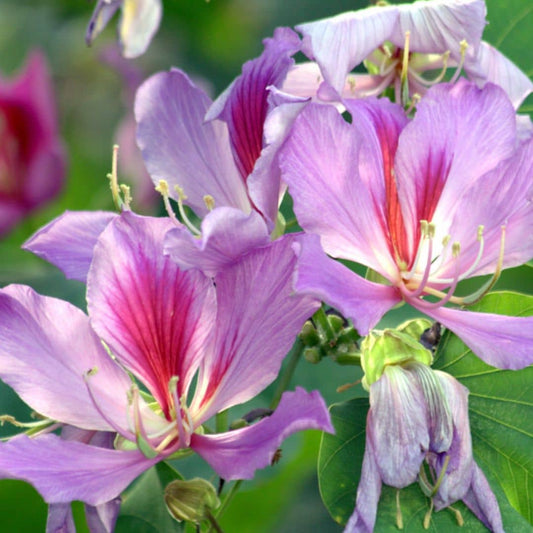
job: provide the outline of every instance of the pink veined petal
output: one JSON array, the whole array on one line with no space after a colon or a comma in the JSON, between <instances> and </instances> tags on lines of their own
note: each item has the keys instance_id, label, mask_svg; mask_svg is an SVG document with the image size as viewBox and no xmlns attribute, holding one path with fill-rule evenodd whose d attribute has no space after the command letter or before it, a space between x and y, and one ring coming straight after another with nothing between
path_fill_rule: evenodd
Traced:
<instances>
[{"instance_id":1,"label":"pink veined petal","mask_svg":"<svg viewBox=\"0 0 533 533\"><path fill-rule=\"evenodd\" d=\"M46 528L46 533L76 533L76 529L74 521L70 502L68 503L49 504ZM91 533L94 533L91 528Z\"/></svg>"},{"instance_id":2,"label":"pink veined petal","mask_svg":"<svg viewBox=\"0 0 533 533\"><path fill-rule=\"evenodd\" d=\"M89 319L84 313L70 304L54 298L40 296L27 286L12 285L0 290L0 377L17 392L24 401L39 413L57 421L92 430L113 430L107 420L113 420L114 424L122 428L128 428L128 392L131 386L130 378L109 356L89 325ZM84 378L90 369L99 369L94 376ZM94 402L89 393L85 379L89 379ZM106 416L105 420L95 406L94 400Z\"/></svg>"},{"instance_id":3,"label":"pink veined petal","mask_svg":"<svg viewBox=\"0 0 533 533\"><path fill-rule=\"evenodd\" d=\"M101 505L115 498L139 475L162 458L147 459L140 451L121 451L102 448L73 441L66 441L53 434L47 434L33 439L20 435L0 444L0 478L23 480L33 485L48 503L67 503L75 500L79 500L93 506Z\"/></svg>"},{"instance_id":4,"label":"pink veined petal","mask_svg":"<svg viewBox=\"0 0 533 533\"><path fill-rule=\"evenodd\" d=\"M385 7L370 7L362 10L349 12L325 19L296 26L297 31L303 33L303 52L311 59L316 60L323 74L324 80L340 94L345 84L346 75L356 66L362 62L372 51L389 39L398 20L399 12L397 5Z\"/></svg>"},{"instance_id":5,"label":"pink veined petal","mask_svg":"<svg viewBox=\"0 0 533 533\"><path fill-rule=\"evenodd\" d=\"M263 127L269 107L268 102L268 86L280 86L293 63L292 55L299 51L300 41L295 32L288 28L276 28L273 38L263 40L264 50L261 56L244 64L241 75L230 86L213 104L206 116L206 120L212 120L218 118L227 122L235 161L243 180L246 181L253 169L263 147Z\"/></svg>"},{"instance_id":6,"label":"pink veined petal","mask_svg":"<svg viewBox=\"0 0 533 533\"><path fill-rule=\"evenodd\" d=\"M175 69L169 71L156 74L143 83L136 93L135 114L138 125L137 140L147 169L156 186L160 180L166 180L169 184L171 194L175 194L174 185L182 187L187 198L186 202L201 218L209 212L204 201L204 195L212 195L216 206L232 206L248 213L251 209L245 186L232 157L227 125L220 121L205 123L204 116L211 102L205 93L194 85L182 71Z\"/></svg>"},{"instance_id":7,"label":"pink veined petal","mask_svg":"<svg viewBox=\"0 0 533 533\"><path fill-rule=\"evenodd\" d=\"M503 268L521 265L533 257L533 205L531 201L533 197L533 139L521 143L514 154L508 159L504 161L466 191L462 197L457 200L457 209L451 225L451 232L452 241L458 241L461 245L459 259L462 271L476 264L469 277L493 273L499 260L502 237L502 227L505 226ZM455 259L451 258L443 265L442 277L453 277ZM483 233L484 244L482 257L476 262L480 244L477 238L478 228L481 224L484 228Z\"/></svg>"},{"instance_id":8,"label":"pink veined petal","mask_svg":"<svg viewBox=\"0 0 533 533\"><path fill-rule=\"evenodd\" d=\"M183 271L192 268L198 268L210 277L214 277L220 270L238 260L242 256L251 250L268 244L270 240L268 229L262 217L256 211L246 214L237 209L228 207L220 207L213 210L202 220L202 235L201 240L194 236L185 227L172 229L166 234L164 242L164 250Z\"/></svg>"},{"instance_id":9,"label":"pink veined petal","mask_svg":"<svg viewBox=\"0 0 533 533\"><path fill-rule=\"evenodd\" d=\"M262 248L251 251L238 262L220 272L215 278L217 294L217 314L214 350L207 352L200 367L197 388L190 409L195 424L201 423L219 411L248 400L256 395L274 380L278 374L283 359L290 349L305 320L311 316L319 305L315 298L293 294L292 282L296 261L296 257L291 248L294 239L294 235L286 235Z\"/></svg>"},{"instance_id":10,"label":"pink veined petal","mask_svg":"<svg viewBox=\"0 0 533 533\"><path fill-rule=\"evenodd\" d=\"M388 310L401 301L401 296L395 287L369 282L338 262L328 257L322 250L318 236L310 235L304 239L300 239L295 246L298 256L298 265L295 286L296 291L305 294L309 294L325 302L339 310L343 315L350 318L361 335L366 335L377 323Z\"/></svg>"},{"instance_id":11,"label":"pink veined petal","mask_svg":"<svg viewBox=\"0 0 533 533\"><path fill-rule=\"evenodd\" d=\"M465 70L471 80L475 81L478 85L482 86L487 82L491 82L500 86L508 95L515 109L518 109L527 96L533 91L533 83L530 78L513 63L494 47L485 42L481 42L478 54L473 56L467 56L467 60L465 64Z\"/></svg>"},{"instance_id":12,"label":"pink veined petal","mask_svg":"<svg viewBox=\"0 0 533 533\"><path fill-rule=\"evenodd\" d=\"M515 113L510 102L503 91L494 85L487 85L483 91L461 78L457 83L436 85L428 91L418 106L415 118L401 133L395 163L395 171L402 210L410 241L417 246L421 220L433 221L436 226L435 242L440 242L444 236L450 233L450 224L457 208L458 200L469 187L513 153L515 146Z\"/></svg>"},{"instance_id":13,"label":"pink veined petal","mask_svg":"<svg viewBox=\"0 0 533 533\"><path fill-rule=\"evenodd\" d=\"M305 62L296 64L290 68L281 88L284 91L290 94L304 98L315 98L319 87L323 80L319 65L315 62Z\"/></svg>"},{"instance_id":14,"label":"pink veined petal","mask_svg":"<svg viewBox=\"0 0 533 533\"><path fill-rule=\"evenodd\" d=\"M367 432L361 475L357 491L356 504L355 508L346 525L343 533L372 533L374 529L378 504L380 496L382 483L376 462L372 445Z\"/></svg>"},{"instance_id":15,"label":"pink veined petal","mask_svg":"<svg viewBox=\"0 0 533 533\"><path fill-rule=\"evenodd\" d=\"M140 217L126 211L106 228L95 247L94 257L88 277L88 306L93 326L120 362L137 376L150 390L168 417L171 400L167 386L171 377L178 376L178 398L186 394L191 380L208 345L216 308L212 282L199 271L182 272L171 259L163 254L163 241L165 234L173 225L168 219Z\"/></svg>"},{"instance_id":16,"label":"pink veined petal","mask_svg":"<svg viewBox=\"0 0 533 533\"><path fill-rule=\"evenodd\" d=\"M162 15L162 5L161 0L123 0L122 13L119 28L119 35L124 57L129 58L134 58L144 53L148 47L159 26Z\"/></svg>"},{"instance_id":17,"label":"pink veined petal","mask_svg":"<svg viewBox=\"0 0 533 533\"><path fill-rule=\"evenodd\" d=\"M398 366L388 366L379 380L372 384L370 390L370 409L367 420L367 430L381 479L385 484L398 488L406 487L416 480L422 463L429 448L429 423L426 403L413 374Z\"/></svg>"},{"instance_id":18,"label":"pink veined petal","mask_svg":"<svg viewBox=\"0 0 533 533\"><path fill-rule=\"evenodd\" d=\"M462 500L481 521L494 533L504 533L501 515L498 503L483 472L478 465L474 463L470 490L463 496Z\"/></svg>"},{"instance_id":19,"label":"pink veined petal","mask_svg":"<svg viewBox=\"0 0 533 533\"><path fill-rule=\"evenodd\" d=\"M416 2L412 4L399 5L399 21L390 37L390 42L403 49L405 44L405 32L410 30L410 50L413 52L442 54L449 50L452 58L459 62L461 57L460 42L464 39L473 50L477 51L486 22L485 18L486 8L484 0L439 0L430 2Z\"/></svg>"},{"instance_id":20,"label":"pink veined petal","mask_svg":"<svg viewBox=\"0 0 533 533\"><path fill-rule=\"evenodd\" d=\"M283 180L289 185L289 190L294 202L294 210L300 224L307 232L319 234L325 251L333 256L362 263L388 277L393 277L397 269L390 253L385 218L385 184L381 175L370 175L369 171L380 163L371 164L373 154L383 160L378 147L370 144L363 149L364 138L354 124L348 124L335 109L329 106L309 104L296 119L279 157Z\"/></svg>"},{"instance_id":21,"label":"pink veined petal","mask_svg":"<svg viewBox=\"0 0 533 533\"><path fill-rule=\"evenodd\" d=\"M99 211L93 212L86 211L75 212L67 211L36 232L24 243L23 248L48 261L62 270L67 278L85 282L92 258L94 247L100 234L117 215L116 213Z\"/></svg>"},{"instance_id":22,"label":"pink veined petal","mask_svg":"<svg viewBox=\"0 0 533 533\"><path fill-rule=\"evenodd\" d=\"M248 427L214 435L201 435L196 433L192 435L191 447L208 462L220 477L226 480L243 479L251 479L257 469L265 467L271 463L275 453L285 438L298 431L309 429L317 429L328 432L334 432L326 405L317 390L309 393L299 387L293 392L284 392L279 405L272 415Z\"/></svg>"},{"instance_id":23,"label":"pink veined petal","mask_svg":"<svg viewBox=\"0 0 533 533\"><path fill-rule=\"evenodd\" d=\"M488 364L499 368L517 370L533 364L533 316L522 317L516 317L441 307L429 310L416 304L418 302L408 302L412 305L439 322L456 334L476 355Z\"/></svg>"}]
</instances>

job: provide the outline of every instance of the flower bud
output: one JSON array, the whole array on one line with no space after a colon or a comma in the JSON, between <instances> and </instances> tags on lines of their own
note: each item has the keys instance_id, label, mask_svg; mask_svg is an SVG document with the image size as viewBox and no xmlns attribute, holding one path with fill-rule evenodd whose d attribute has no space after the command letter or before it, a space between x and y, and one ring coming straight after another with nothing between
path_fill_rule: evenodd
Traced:
<instances>
[{"instance_id":1,"label":"flower bud","mask_svg":"<svg viewBox=\"0 0 533 533\"><path fill-rule=\"evenodd\" d=\"M217 508L220 504L215 488L206 480L199 478L195 478L190 480L176 480L167 485L164 492L164 498L167 508L172 516L179 521L189 521L197 524L207 519L213 510Z\"/></svg>"}]
</instances>

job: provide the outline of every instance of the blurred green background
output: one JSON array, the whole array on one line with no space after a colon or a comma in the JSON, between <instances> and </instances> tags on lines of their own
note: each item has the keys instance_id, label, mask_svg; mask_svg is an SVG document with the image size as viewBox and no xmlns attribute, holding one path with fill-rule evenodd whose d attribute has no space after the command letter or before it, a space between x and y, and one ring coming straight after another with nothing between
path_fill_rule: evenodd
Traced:
<instances>
[{"instance_id":1,"label":"blurred green background","mask_svg":"<svg viewBox=\"0 0 533 533\"><path fill-rule=\"evenodd\" d=\"M26 220L0 243L0 286L15 282L29 284L41 293L61 297L84 308L84 285L67 281L59 271L20 249L20 245L36 230L66 209L113 209L106 174L110 171L112 146L118 124L129 108L121 77L100 59L102 52L116 41L116 21L112 21L90 49L85 46L84 34L94 3L83 0L0 0L0 72L5 76L13 75L23 64L27 53L34 48L40 48L47 57L55 85L61 133L68 153L69 171L64 191L58 199ZM356 0L202 0L164 0L164 13L161 27L146 54L133 62L145 76L175 66L183 69L210 89L214 98L240 73L242 63L262 52L262 39L271 35L276 26L295 24L367 6L368 2ZM316 431L292 436L283 446L283 456L279 464L259 472L256 479L243 485L221 522L226 532L261 533L335 532L343 529L332 521L320 501L316 478L316 460L320 436ZM484 39L497 46L532 77L531 31L533 25L533 3L522 0L487 0L489 21ZM22 482L0 481L0 530L4 532L45 531L46 507L36 492ZM341 394L336 392L337 386L359 379L357 371L336 366L330 361L323 361L318 368L302 360L292 381L309 389L320 388L329 405L364 393L359 386ZM497 287L533 292L533 271L527 267L505 272ZM8 387L0 384L0 411L25 419L30 414ZM212 475L200 459L192 459L179 466L185 476ZM410 314L403 308L387 317L387 326L402 321ZM271 386L253 404L267 406L273 393ZM229 414L235 419L247 409L243 408ZM11 434L12 428L1 427L2 436ZM531 96L523 110L532 111ZM469 282L474 289L480 286L478 279ZM129 178L118 170L121 181ZM83 532L83 519L79 513L80 528Z\"/></svg>"}]
</instances>

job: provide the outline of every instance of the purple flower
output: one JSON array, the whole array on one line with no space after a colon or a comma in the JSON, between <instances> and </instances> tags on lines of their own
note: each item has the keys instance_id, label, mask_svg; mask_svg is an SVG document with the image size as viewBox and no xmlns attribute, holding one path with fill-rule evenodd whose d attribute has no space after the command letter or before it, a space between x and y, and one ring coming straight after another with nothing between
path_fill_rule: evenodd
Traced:
<instances>
[{"instance_id":1,"label":"purple flower","mask_svg":"<svg viewBox=\"0 0 533 533\"><path fill-rule=\"evenodd\" d=\"M155 463L187 447L197 452L225 479L251 479L256 469L268 465L281 441L292 432L309 428L332 430L325 404L317 392L307 393L301 389L285 393L275 413L253 425L227 433L204 434L201 426L217 412L251 399L275 379L284 356L306 318L318 307L311 297L292 295L292 277L296 259L292 250L293 237L282 238L268 246L253 251L211 279L197 270L183 271L163 253L163 237L172 224L168 219L142 218L127 211L109 220L93 233L87 248L95 247L87 278L89 317L68 303L36 294L28 287L12 285L0 290L0 377L18 392L22 399L45 418L83 430L115 433L114 449L59 437L51 433L34 436L20 435L0 445L0 476L30 481L50 504L62 504L78 499L92 506L103 521L113 519L112 509L98 507L116 498L135 477ZM130 376L147 388L154 401L150 405ZM52 519L67 520L58 506ZM83 261L76 263L78 275L85 267ZM195 393L189 389L197 375Z\"/></svg>"},{"instance_id":2,"label":"purple flower","mask_svg":"<svg viewBox=\"0 0 533 533\"><path fill-rule=\"evenodd\" d=\"M374 527L382 483L401 489L418 480L438 511L461 499L486 526L495 532L504 532L497 501L483 473L473 459L468 413L468 391L450 375L439 371L434 371L423 363L411 361L400 365L386 365L380 378L370 385L370 409L368 413L365 452L355 509L346 526L345 533L371 533ZM432 483L427 480L422 468L424 462L428 463L433 475Z\"/></svg>"},{"instance_id":3,"label":"purple flower","mask_svg":"<svg viewBox=\"0 0 533 533\"><path fill-rule=\"evenodd\" d=\"M456 333L477 354L489 364L503 368L518 369L533 363L533 318L503 316L443 307L448 302L464 305L477 301L490 287L482 287L475 296L458 298L454 294L457 282L472 276L492 274L494 282L502 268L520 265L533 257L533 141L517 142L514 108L504 92L492 83L481 90L464 79L454 85L448 84L432 87L419 105L414 120L408 120L400 107L386 100L369 99L345 101L354 120L350 125L332 107L309 104L299 116L280 156L284 180L288 183L299 222L306 231L321 236L301 243L297 289L322 299L352 319L359 332L365 335L391 307L403 300ZM373 279L386 281L382 284L363 279L344 266L322 254L321 247L331 256L361 263L373 271Z\"/></svg>"},{"instance_id":4,"label":"purple flower","mask_svg":"<svg viewBox=\"0 0 533 533\"><path fill-rule=\"evenodd\" d=\"M65 173L65 155L57 132L56 110L53 97L53 89L44 58L40 53L32 53L23 72L17 77L11 80L0 79L0 235L7 233L12 227L29 213L49 201L58 194L62 186Z\"/></svg>"},{"instance_id":5,"label":"purple flower","mask_svg":"<svg viewBox=\"0 0 533 533\"><path fill-rule=\"evenodd\" d=\"M121 9L121 17L119 25L119 39L123 54L126 58L134 58L144 53L149 45L159 26L162 14L162 7L161 0L98 0L86 32L86 41L89 46L105 27L117 10Z\"/></svg>"},{"instance_id":6,"label":"purple flower","mask_svg":"<svg viewBox=\"0 0 533 533\"><path fill-rule=\"evenodd\" d=\"M486 6L484 0L436 0L429 2L371 7L300 25L295 28L304 35L303 50L308 57L317 62L300 65L289 74L284 90L305 96L312 96L318 91L319 98L336 101L340 95L347 98L361 97L380 94L388 87L394 87L397 102L404 102L415 93L423 96L429 87L443 78L448 67L457 67L457 76L462 67L468 78L482 87L487 81L495 83L505 88L516 109L533 89L532 81L510 61L494 48L480 39L485 25ZM369 74L349 74L352 69L361 63L365 64ZM427 71L442 71L431 79L424 76Z\"/></svg>"},{"instance_id":7,"label":"purple flower","mask_svg":"<svg viewBox=\"0 0 533 533\"><path fill-rule=\"evenodd\" d=\"M283 114L282 123L274 121L269 130L264 124L273 107L282 103L270 90L271 85L280 85L293 61L291 57L299 48L300 42L295 32L281 27L271 39L266 39L263 55L243 65L242 73L214 103L179 70L155 74L141 86L136 97L135 112L138 125L137 139L147 168L156 186L162 180L168 184L170 196L186 204L203 220L200 239L192 236L186 227L176 228L168 234L166 249L175 259L182 258L181 268L188 268L203 261L202 268L213 275L221 264L251 248L268 243L277 221L279 203L285 188L281 185L276 153L286 129L287 116Z\"/></svg>"}]
</instances>

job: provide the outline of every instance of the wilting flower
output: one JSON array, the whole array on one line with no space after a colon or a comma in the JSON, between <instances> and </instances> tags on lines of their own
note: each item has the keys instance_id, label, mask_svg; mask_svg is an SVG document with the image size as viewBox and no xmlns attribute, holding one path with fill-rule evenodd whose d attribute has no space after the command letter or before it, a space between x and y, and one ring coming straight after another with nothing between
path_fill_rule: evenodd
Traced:
<instances>
[{"instance_id":1,"label":"wilting flower","mask_svg":"<svg viewBox=\"0 0 533 533\"><path fill-rule=\"evenodd\" d=\"M374 332L365 339L362 348L362 365L370 364L374 367L372 376L366 375L370 396L370 408L367 419L365 452L355 509L346 526L345 533L371 533L374 527L382 483L401 489L418 480L423 491L430 497L437 512L461 499L491 531L504 532L497 501L483 473L473 459L468 413L468 390L448 374L430 369L431 353L401 331ZM432 483L428 480L422 467L424 462L428 464L433 476Z\"/></svg>"},{"instance_id":2,"label":"wilting flower","mask_svg":"<svg viewBox=\"0 0 533 533\"><path fill-rule=\"evenodd\" d=\"M107 24L117 10L121 9L121 17L119 25L119 39L123 54L126 58L134 58L144 53L149 45L159 26L162 14L162 7L161 0L98 0L86 32L86 41L89 46Z\"/></svg>"},{"instance_id":3,"label":"wilting flower","mask_svg":"<svg viewBox=\"0 0 533 533\"><path fill-rule=\"evenodd\" d=\"M269 90L270 86L280 84L293 62L291 55L299 49L300 42L295 33L287 28L277 29L273 38L265 40L265 50L260 57L243 65L242 73L214 103L179 70L156 74L142 85L137 93L135 112L138 124L137 138L147 168L155 184L167 183L169 196L188 205L203 222L201 230L202 239L194 238L185 227L176 229L169 233L166 250L174 257L179 255L182 267L198 264L199 256L205 257L203 268L215 272L223 257L234 257L251 248L266 244L276 224L280 199L284 189L281 185L276 156L281 139L278 133L285 128L277 124L273 125L274 133L265 130L265 121L270 111L277 103Z\"/></svg>"},{"instance_id":4,"label":"wilting flower","mask_svg":"<svg viewBox=\"0 0 533 533\"><path fill-rule=\"evenodd\" d=\"M516 108L533 89L532 81L510 61L493 47L481 40L485 23L486 8L484 0L432 0L410 4L375 6L300 25L295 28L304 35L303 51L314 63L305 63L297 67L290 73L284 88L297 94L312 96L318 91L319 97L326 100L337 99L341 96L348 98L378 95L390 86L394 88L397 102L404 102L415 93L423 95L431 85L443 80L448 68L455 68L457 77L463 67L468 78L481 86L488 82L496 83L505 89ZM369 74L349 74L352 69L364 62ZM424 74L437 71L431 79Z\"/></svg>"},{"instance_id":5,"label":"wilting flower","mask_svg":"<svg viewBox=\"0 0 533 533\"><path fill-rule=\"evenodd\" d=\"M291 249L292 237L282 238L268 246L254 251L210 279L197 270L183 271L162 252L163 238L172 223L167 219L141 218L127 211L109 221L97 239L87 277L89 317L67 302L38 295L26 286L12 285L0 290L0 375L32 408L44 417L43 431L31 438L22 434L0 445L0 476L30 481L50 504L63 504L77 499L97 507L117 497L135 477L155 463L189 446L198 453L225 479L247 479L270 462L282 439L296 431L309 428L331 429L326 406L317 392L307 393L301 389L285 393L273 414L250 426L226 433L204 434L202 425L216 413L253 398L275 379L284 356L306 318L319 305L312 298L292 295L292 274L296 261ZM54 429L58 422L83 430L115 433L114 449L68 439L46 432L48 418ZM150 393L152 400L142 393L129 376L134 376ZM196 375L195 394L190 390ZM84 266L77 262L79 277Z\"/></svg>"},{"instance_id":6,"label":"wilting flower","mask_svg":"<svg viewBox=\"0 0 533 533\"><path fill-rule=\"evenodd\" d=\"M0 235L4 234L29 213L56 196L62 187L65 171L65 157L57 131L56 112L51 81L43 55L34 52L30 57L24 70L19 76L12 80L0 79Z\"/></svg>"},{"instance_id":7,"label":"wilting flower","mask_svg":"<svg viewBox=\"0 0 533 533\"><path fill-rule=\"evenodd\" d=\"M488 363L503 368L521 368L533 362L533 318L500 316L443 307L448 302L463 306L477 301L486 293L503 268L520 265L533 257L533 141L517 143L514 107L500 88L490 83L482 90L463 79L457 83L432 87L419 105L414 119L409 121L400 107L384 99L349 100L345 102L354 120L348 124L334 108L309 104L296 120L280 157L284 180L288 183L298 221L306 231L321 236L301 244L297 289L320 298L350 317L361 334L366 334L391 307L403 300L452 330L477 354ZM492 273L491 283L470 297L457 297L454 293L458 283L465 278ZM385 285L363 279L322 252L320 244L329 255L365 264Z\"/></svg>"}]
</instances>

